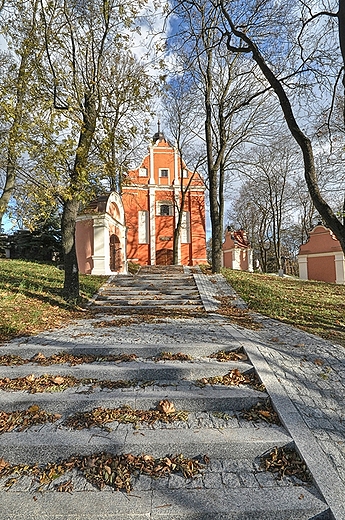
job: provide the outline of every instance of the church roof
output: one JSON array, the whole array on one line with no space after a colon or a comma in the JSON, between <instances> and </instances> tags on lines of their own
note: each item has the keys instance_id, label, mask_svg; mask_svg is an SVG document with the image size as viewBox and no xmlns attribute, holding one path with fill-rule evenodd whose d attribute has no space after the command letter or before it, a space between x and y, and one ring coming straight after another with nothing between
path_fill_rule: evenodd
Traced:
<instances>
[{"instance_id":1,"label":"church roof","mask_svg":"<svg viewBox=\"0 0 345 520\"><path fill-rule=\"evenodd\" d=\"M98 196L96 199L94 199L85 206L80 212L80 213L84 214L95 213L99 213L101 214L106 212L107 203L110 195L110 193L109 193Z\"/></svg>"}]
</instances>

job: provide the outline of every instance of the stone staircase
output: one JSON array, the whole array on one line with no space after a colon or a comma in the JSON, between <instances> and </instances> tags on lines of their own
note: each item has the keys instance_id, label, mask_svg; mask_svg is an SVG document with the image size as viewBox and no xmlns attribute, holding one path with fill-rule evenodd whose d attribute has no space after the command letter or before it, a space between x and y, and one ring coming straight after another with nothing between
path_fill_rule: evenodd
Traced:
<instances>
[{"instance_id":1,"label":"stone staircase","mask_svg":"<svg viewBox=\"0 0 345 520\"><path fill-rule=\"evenodd\" d=\"M202 310L200 297L190 269L143 268L136 276L112 278L93 301L91 307L93 316L62 329L15 341L1 347L0 355L18 355L28 360L40 353L47 358L62 351L76 356L89 355L99 356L95 361L76 365L58 364L43 366L33 362L0 367L0 380L29 377L33 381L43 374L49 373L56 382L54 389L59 390L59 377L72 376L82 381L78 386L61 391L34 393L0 390L1 409L7 412L37 407L60 417L53 423L45 423L22 431L14 430L0 435L0 469L2 459L11 464L43 465L76 456L92 456L103 453L145 455L161 458L178 454L198 460L205 467L193 479L167 470L166 478L153 478L145 473L133 476L131 493L116 492L108 485L101 492L75 469L50 481L46 473L44 478L28 476L20 470L10 478L0 478L0 520L54 519L75 520L79 519L100 520L110 519L197 520L304 520L332 518L326 504L312 483L306 483L291 475L279 479L262 468L261 456L275 448L294 445L284 426L246 419L241 411L268 400L269 396L262 388L249 385L231 386L205 384L205 379L224 375L236 369L247 375L253 373L253 367L237 338L231 336L224 326L228 320L218 315L208 315ZM163 401L172 403L177 411L186 412L184 421L126 424L114 421L99 427L76 429L64 424L66 418L101 407L108 410L128 406L135 410L153 410ZM230 350L242 353L237 361L219 361L211 355L217 352ZM132 385L119 388L101 387L100 382L131 381ZM162 352L190 356L184 360L158 360ZM137 355L133 361L108 361L107 356Z\"/></svg>"},{"instance_id":2,"label":"stone staircase","mask_svg":"<svg viewBox=\"0 0 345 520\"><path fill-rule=\"evenodd\" d=\"M202 304L197 288L193 279L181 266L147 266L140 269L139 273L133 276L120 275L111 277L109 281L101 290L93 303L94 308L99 307L103 309L118 310L125 311L142 309L147 311L148 308L157 309L155 308L168 309L199 310Z\"/></svg>"}]
</instances>

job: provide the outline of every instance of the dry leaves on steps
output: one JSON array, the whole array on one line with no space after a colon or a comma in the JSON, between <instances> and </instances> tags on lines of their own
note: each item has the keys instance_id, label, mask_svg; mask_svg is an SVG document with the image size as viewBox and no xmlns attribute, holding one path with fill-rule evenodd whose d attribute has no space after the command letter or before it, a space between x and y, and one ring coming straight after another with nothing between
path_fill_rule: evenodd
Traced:
<instances>
[{"instance_id":1,"label":"dry leaves on steps","mask_svg":"<svg viewBox=\"0 0 345 520\"><path fill-rule=\"evenodd\" d=\"M158 405L156 410L147 410L133 409L129 406L124 406L114 409L98 407L90 411L83 412L79 412L67 418L63 426L75 429L81 429L95 427L105 427L105 425L113 422L117 422L123 424L132 424L136 425L145 423L152 425L159 421L166 423L171 423L177 421L188 421L188 411L176 411L174 404L166 400ZM168 411L163 411L163 408Z\"/></svg>"},{"instance_id":2,"label":"dry leaves on steps","mask_svg":"<svg viewBox=\"0 0 345 520\"><path fill-rule=\"evenodd\" d=\"M83 456L74 456L56 463L50 462L43 466L22 464L18 465L11 465L4 460L0 458L0 478L8 478L4 485L9 490L22 476L33 476L33 487L37 482L38 488L32 488L33 492L43 491L56 479L75 469L82 476L101 490L107 485L116 489L130 492L132 488L132 477L142 474L157 478L163 478L172 473L180 473L187 479L194 478L201 474L202 468L210 461L205 455L202 462L199 458L186 458L181 454L156 459L147 453L137 456L130 454L113 454L104 452ZM73 483L71 478L56 486L55 491L72 493Z\"/></svg>"},{"instance_id":3,"label":"dry leaves on steps","mask_svg":"<svg viewBox=\"0 0 345 520\"><path fill-rule=\"evenodd\" d=\"M22 432L32 426L44 424L48 422L53 423L62 417L60 414L51 414L42 409L37 405L32 405L26 410L19 410L8 412L0 411L0 434L2 433L9 432L15 429Z\"/></svg>"}]
</instances>

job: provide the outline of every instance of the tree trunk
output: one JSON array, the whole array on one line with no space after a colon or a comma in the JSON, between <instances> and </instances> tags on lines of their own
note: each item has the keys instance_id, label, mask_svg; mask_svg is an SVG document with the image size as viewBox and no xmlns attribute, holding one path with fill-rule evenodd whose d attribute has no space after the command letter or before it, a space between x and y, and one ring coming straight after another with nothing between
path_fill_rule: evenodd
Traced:
<instances>
[{"instance_id":1,"label":"tree trunk","mask_svg":"<svg viewBox=\"0 0 345 520\"><path fill-rule=\"evenodd\" d=\"M79 297L79 277L75 241L75 230L76 222L79 206L79 194L86 179L86 172L88 156L92 142L96 126L97 115L96 100L93 93L88 92L85 95L83 121L83 125L80 131L79 141L76 153L74 167L70 177L70 198L64 202L64 206L62 220L62 237L65 275L63 292L65 300L76 302Z\"/></svg>"},{"instance_id":2,"label":"tree trunk","mask_svg":"<svg viewBox=\"0 0 345 520\"><path fill-rule=\"evenodd\" d=\"M79 279L75 240L75 233L76 219L79 207L79 202L74 199L65 202L64 204L61 224L62 236L62 245L64 261L65 276L64 280L63 295L67 301L76 302L79 297Z\"/></svg>"},{"instance_id":3,"label":"tree trunk","mask_svg":"<svg viewBox=\"0 0 345 520\"><path fill-rule=\"evenodd\" d=\"M2 225L2 220L6 211L12 194L15 186L16 175L15 168L14 164L10 163L8 158L8 162L6 170L6 175L5 184L0 199L0 230Z\"/></svg>"},{"instance_id":4,"label":"tree trunk","mask_svg":"<svg viewBox=\"0 0 345 520\"><path fill-rule=\"evenodd\" d=\"M182 223L178 224L174 230L173 237L173 265L178 265L178 249L180 234L181 224ZM178 221L180 221L180 214L179 217Z\"/></svg>"},{"instance_id":5,"label":"tree trunk","mask_svg":"<svg viewBox=\"0 0 345 520\"><path fill-rule=\"evenodd\" d=\"M207 82L205 90L205 108L206 114L205 125L205 129L207 156L207 165L209 180L209 190L210 216L212 232L212 273L219 273L221 268L221 246L222 242L219 210L218 199L218 171L219 167L214 164L213 151L212 126L212 108L211 103L212 81L212 55L209 49L208 54L207 69L205 75Z\"/></svg>"},{"instance_id":6,"label":"tree trunk","mask_svg":"<svg viewBox=\"0 0 345 520\"><path fill-rule=\"evenodd\" d=\"M215 172L213 168L211 168L209 183L210 210L210 214L212 230L212 273L219 273L221 269L221 262L222 240L222 226L220 221L220 217L218 199L218 179L217 172Z\"/></svg>"}]
</instances>

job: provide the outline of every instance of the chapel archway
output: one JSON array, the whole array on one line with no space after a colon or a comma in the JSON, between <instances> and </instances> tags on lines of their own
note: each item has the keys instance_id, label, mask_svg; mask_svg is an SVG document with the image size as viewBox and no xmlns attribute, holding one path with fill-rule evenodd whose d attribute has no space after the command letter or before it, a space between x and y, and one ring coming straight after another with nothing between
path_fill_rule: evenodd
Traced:
<instances>
[{"instance_id":1,"label":"chapel archway","mask_svg":"<svg viewBox=\"0 0 345 520\"><path fill-rule=\"evenodd\" d=\"M121 263L121 250L122 250L119 237L114 234L110 236L110 269L112 272L119 271L122 266Z\"/></svg>"}]
</instances>

